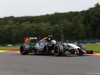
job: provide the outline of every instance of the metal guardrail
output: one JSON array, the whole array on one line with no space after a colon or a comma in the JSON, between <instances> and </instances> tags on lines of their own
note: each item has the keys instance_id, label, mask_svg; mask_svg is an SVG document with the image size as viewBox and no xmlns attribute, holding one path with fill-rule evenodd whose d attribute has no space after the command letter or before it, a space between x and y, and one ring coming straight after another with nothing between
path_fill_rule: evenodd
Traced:
<instances>
[{"instance_id":1,"label":"metal guardrail","mask_svg":"<svg viewBox=\"0 0 100 75\"><path fill-rule=\"evenodd\" d=\"M70 40L69 42L73 43L74 42L82 43L86 44L91 43L89 44L100 42L100 39L88 39L90 40L84 39L86 40Z\"/></svg>"},{"instance_id":2,"label":"metal guardrail","mask_svg":"<svg viewBox=\"0 0 100 75\"><path fill-rule=\"evenodd\" d=\"M23 44L0 44L0 46L21 46Z\"/></svg>"}]
</instances>

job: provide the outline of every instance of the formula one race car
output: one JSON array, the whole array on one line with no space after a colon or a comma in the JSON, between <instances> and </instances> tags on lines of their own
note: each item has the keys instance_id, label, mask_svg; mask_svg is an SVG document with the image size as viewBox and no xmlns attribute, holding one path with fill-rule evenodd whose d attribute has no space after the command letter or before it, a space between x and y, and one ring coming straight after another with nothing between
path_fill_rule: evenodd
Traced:
<instances>
[{"instance_id":1,"label":"formula one race car","mask_svg":"<svg viewBox=\"0 0 100 75\"><path fill-rule=\"evenodd\" d=\"M59 56L63 55L64 52L63 47L61 44L57 43L56 42L53 38L52 40L52 36L47 37L42 38L36 37L25 37L24 39L24 43L20 48L20 52L22 55L26 55L30 53L41 54L53 54L57 56Z\"/></svg>"},{"instance_id":2,"label":"formula one race car","mask_svg":"<svg viewBox=\"0 0 100 75\"><path fill-rule=\"evenodd\" d=\"M91 50L85 50L83 45L82 44L78 44L76 45L72 43L57 43L52 37L52 36L48 37L41 38L37 37L25 37L24 39L24 43L20 48L20 52L22 55L26 55L30 53L41 54L54 54L56 56L60 56L67 53L68 54L75 54L80 55L89 54L93 54L93 51Z\"/></svg>"}]
</instances>

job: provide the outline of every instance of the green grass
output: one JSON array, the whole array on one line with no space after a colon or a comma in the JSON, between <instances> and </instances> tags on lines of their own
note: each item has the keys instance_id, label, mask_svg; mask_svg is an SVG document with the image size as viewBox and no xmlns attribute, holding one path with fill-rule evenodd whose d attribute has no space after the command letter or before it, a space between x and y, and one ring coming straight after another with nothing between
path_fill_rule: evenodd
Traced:
<instances>
[{"instance_id":1,"label":"green grass","mask_svg":"<svg viewBox=\"0 0 100 75\"><path fill-rule=\"evenodd\" d=\"M93 50L95 52L100 52L100 44L85 44L86 50ZM8 47L4 46L5 47L0 47L0 50L19 50L20 46L12 46Z\"/></svg>"},{"instance_id":2,"label":"green grass","mask_svg":"<svg viewBox=\"0 0 100 75\"><path fill-rule=\"evenodd\" d=\"M1 48L0 46L0 50L19 50L20 46L2 46Z\"/></svg>"},{"instance_id":3,"label":"green grass","mask_svg":"<svg viewBox=\"0 0 100 75\"><path fill-rule=\"evenodd\" d=\"M93 50L95 52L100 52L100 44L85 44L86 50Z\"/></svg>"}]
</instances>

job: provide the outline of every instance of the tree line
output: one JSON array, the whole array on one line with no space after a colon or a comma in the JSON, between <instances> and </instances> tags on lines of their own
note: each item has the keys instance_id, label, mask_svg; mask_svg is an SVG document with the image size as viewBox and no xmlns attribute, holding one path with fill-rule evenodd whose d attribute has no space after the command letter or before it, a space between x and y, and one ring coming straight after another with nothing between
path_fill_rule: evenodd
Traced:
<instances>
[{"instance_id":1,"label":"tree line","mask_svg":"<svg viewBox=\"0 0 100 75\"><path fill-rule=\"evenodd\" d=\"M92 39L96 39L100 38L100 6L98 3L92 8L90 8L87 10L82 11L78 12L72 12L60 13L56 13L49 15L50 14L38 16L32 16L16 17L12 16L8 17L0 18L0 44L11 43L13 44L18 43L23 43L23 41L24 37L28 37L33 36L41 37L49 35L53 35L56 40L60 41L61 39L61 30L63 30L64 40L69 40ZM62 26L63 24L63 28Z\"/></svg>"}]
</instances>

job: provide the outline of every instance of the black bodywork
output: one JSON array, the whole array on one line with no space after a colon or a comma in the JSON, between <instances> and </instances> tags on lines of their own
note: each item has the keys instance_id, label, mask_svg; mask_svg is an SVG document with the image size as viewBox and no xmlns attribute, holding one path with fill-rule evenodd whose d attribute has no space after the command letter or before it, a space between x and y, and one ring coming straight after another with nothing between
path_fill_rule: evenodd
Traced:
<instances>
[{"instance_id":1,"label":"black bodywork","mask_svg":"<svg viewBox=\"0 0 100 75\"><path fill-rule=\"evenodd\" d=\"M53 54L57 56L61 56L64 52L63 51L63 46L60 44L55 42L55 44L53 43L52 45L51 41L53 40L51 37L44 37L46 38L39 39L31 40L29 44L23 44L20 48L20 52L22 55L26 55L30 53L41 54ZM54 40L54 41L55 41L56 40Z\"/></svg>"}]
</instances>

